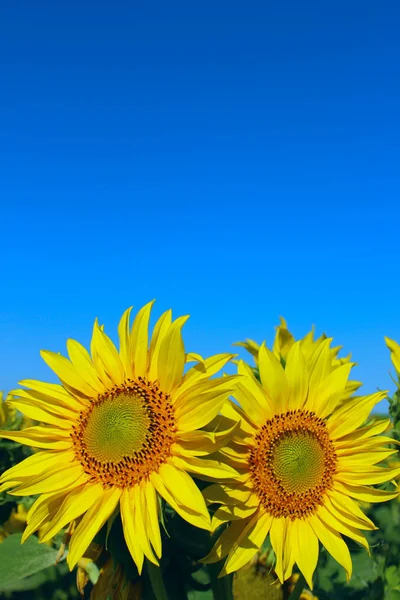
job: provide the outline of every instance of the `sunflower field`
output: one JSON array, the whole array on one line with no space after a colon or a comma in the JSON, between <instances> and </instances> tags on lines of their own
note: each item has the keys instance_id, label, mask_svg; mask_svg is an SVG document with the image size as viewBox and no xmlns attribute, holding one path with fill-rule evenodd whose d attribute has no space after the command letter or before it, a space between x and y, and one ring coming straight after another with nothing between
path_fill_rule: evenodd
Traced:
<instances>
[{"instance_id":1,"label":"sunflower field","mask_svg":"<svg viewBox=\"0 0 400 600\"><path fill-rule=\"evenodd\" d=\"M95 600L318 600L400 600L400 518L398 445L400 441L400 345L387 337L388 362L397 390L391 398L384 389L365 396L360 391L362 383L351 378L355 363L325 334L315 340L314 329L297 341L282 318L271 346L251 340L237 343L245 359L227 351L207 358L185 350L182 329L188 317L173 318L170 309L163 313L149 332L152 301L132 316L129 308L120 319L116 346L96 319L89 350L70 338L67 343L68 359L58 352L42 351L41 355L60 383L22 380L19 388L0 395L0 598L62 600L85 598ZM382 400L388 400L389 415L378 408Z\"/></svg>"}]
</instances>

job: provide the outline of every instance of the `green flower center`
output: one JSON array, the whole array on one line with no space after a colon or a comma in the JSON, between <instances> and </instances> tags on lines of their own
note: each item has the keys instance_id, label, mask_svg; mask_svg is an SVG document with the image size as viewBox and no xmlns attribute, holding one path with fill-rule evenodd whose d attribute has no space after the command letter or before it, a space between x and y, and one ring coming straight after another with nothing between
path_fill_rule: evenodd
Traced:
<instances>
[{"instance_id":1,"label":"green flower center","mask_svg":"<svg viewBox=\"0 0 400 600\"><path fill-rule=\"evenodd\" d=\"M76 457L91 481L101 483L105 486L124 488L133 486L158 471L160 467L171 455L171 448L176 439L177 428L174 409L169 395L162 392L156 382L150 382L139 376L136 381L128 380L119 386L114 387L90 402L87 408L83 409L72 429L71 437Z\"/></svg>"},{"instance_id":2,"label":"green flower center","mask_svg":"<svg viewBox=\"0 0 400 600\"><path fill-rule=\"evenodd\" d=\"M114 399L107 399L90 414L83 436L83 441L89 454L101 462L117 462L127 456L131 456L140 451L145 443L150 424L150 418L142 399L123 392Z\"/></svg>"},{"instance_id":3,"label":"green flower center","mask_svg":"<svg viewBox=\"0 0 400 600\"><path fill-rule=\"evenodd\" d=\"M274 450L274 454L272 462L272 468L276 478L287 493L299 493L306 492L320 483L324 474L325 468L324 451L317 439L312 434L305 432L294 432L288 434L279 440Z\"/></svg>"},{"instance_id":4,"label":"green flower center","mask_svg":"<svg viewBox=\"0 0 400 600\"><path fill-rule=\"evenodd\" d=\"M332 488L337 462L337 456L325 422L314 413L306 410L295 410L278 414L264 423L259 429L248 457L248 464L253 490L268 513L278 518L287 517L291 519L303 518L314 513L323 502L327 490Z\"/></svg>"}]
</instances>

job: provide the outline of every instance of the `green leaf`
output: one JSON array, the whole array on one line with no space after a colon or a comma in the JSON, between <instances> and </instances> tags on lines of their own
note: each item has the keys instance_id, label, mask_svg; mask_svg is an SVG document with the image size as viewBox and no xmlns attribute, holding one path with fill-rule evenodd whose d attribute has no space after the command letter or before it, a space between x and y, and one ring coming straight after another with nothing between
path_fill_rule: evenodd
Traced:
<instances>
[{"instance_id":1,"label":"green leaf","mask_svg":"<svg viewBox=\"0 0 400 600\"><path fill-rule=\"evenodd\" d=\"M0 544L0 591L13 589L13 586L18 586L14 589L20 589L21 584L21 580L41 571L50 566L55 564L58 551L50 547L46 544L39 544L38 539L33 535L21 546L21 534L17 533L9 536Z\"/></svg>"},{"instance_id":2,"label":"green leaf","mask_svg":"<svg viewBox=\"0 0 400 600\"><path fill-rule=\"evenodd\" d=\"M390 587L394 588L400 584L400 572L397 567L398 566L392 565L387 568L385 572L385 577Z\"/></svg>"}]
</instances>

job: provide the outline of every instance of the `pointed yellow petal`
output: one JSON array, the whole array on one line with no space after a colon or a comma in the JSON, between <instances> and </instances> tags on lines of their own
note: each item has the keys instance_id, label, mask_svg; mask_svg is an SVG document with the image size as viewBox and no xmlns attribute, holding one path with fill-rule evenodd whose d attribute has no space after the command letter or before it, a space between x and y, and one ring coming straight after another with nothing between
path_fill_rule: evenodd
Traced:
<instances>
[{"instance_id":1,"label":"pointed yellow petal","mask_svg":"<svg viewBox=\"0 0 400 600\"><path fill-rule=\"evenodd\" d=\"M146 557L154 564L158 566L159 563L151 547L148 534L147 512L145 508L145 498L143 485L139 484L129 490L130 501L131 507L134 506L133 515L134 530L141 549Z\"/></svg>"},{"instance_id":2,"label":"pointed yellow petal","mask_svg":"<svg viewBox=\"0 0 400 600\"><path fill-rule=\"evenodd\" d=\"M400 467L394 468L383 468L375 466L371 466L363 471L342 471L336 474L336 480L346 484L355 485L367 485L383 483L390 481L400 475Z\"/></svg>"},{"instance_id":3,"label":"pointed yellow petal","mask_svg":"<svg viewBox=\"0 0 400 600\"><path fill-rule=\"evenodd\" d=\"M100 381L92 360L87 350L78 342L72 339L67 339L67 348L71 363L72 363L76 371L84 381L86 381L94 391L100 394L104 392L104 387Z\"/></svg>"},{"instance_id":4,"label":"pointed yellow petal","mask_svg":"<svg viewBox=\"0 0 400 600\"><path fill-rule=\"evenodd\" d=\"M159 506L155 489L151 482L147 481L144 485L144 494L146 506L147 518L147 523L149 531L149 535L150 541L158 558L161 558L162 552L162 546L159 522Z\"/></svg>"},{"instance_id":5,"label":"pointed yellow petal","mask_svg":"<svg viewBox=\"0 0 400 600\"><path fill-rule=\"evenodd\" d=\"M270 536L271 544L273 548L275 555L276 559L275 570L279 580L282 584L284 581L284 575L283 568L284 560L283 551L285 546L287 529L286 518L275 518L272 523L270 531Z\"/></svg>"},{"instance_id":6,"label":"pointed yellow petal","mask_svg":"<svg viewBox=\"0 0 400 600\"><path fill-rule=\"evenodd\" d=\"M0 431L0 438L9 439L27 445L38 448L44 448L48 450L68 450L72 448L72 443L68 433L68 431L55 428L35 426L27 428L22 431Z\"/></svg>"},{"instance_id":7,"label":"pointed yellow petal","mask_svg":"<svg viewBox=\"0 0 400 600\"><path fill-rule=\"evenodd\" d=\"M294 562L296 562L300 570L303 574L307 582L307 583L311 590L313 586L313 575L318 562L319 548L318 539L307 520L295 519L291 525L291 536Z\"/></svg>"},{"instance_id":8,"label":"pointed yellow petal","mask_svg":"<svg viewBox=\"0 0 400 600\"><path fill-rule=\"evenodd\" d=\"M64 499L62 504L46 530L45 535L41 536L41 542L49 541L55 535L63 528L91 508L103 491L101 484L96 484L88 483L80 486L68 493Z\"/></svg>"},{"instance_id":9,"label":"pointed yellow petal","mask_svg":"<svg viewBox=\"0 0 400 600\"><path fill-rule=\"evenodd\" d=\"M42 358L46 363L56 374L62 382L79 391L89 398L95 397L97 394L96 390L84 379L80 376L73 364L65 357L50 351L42 350L40 353Z\"/></svg>"},{"instance_id":10,"label":"pointed yellow petal","mask_svg":"<svg viewBox=\"0 0 400 600\"><path fill-rule=\"evenodd\" d=\"M364 535L359 530L358 532L359 527L354 527L346 516L338 510L335 507L330 501L326 501L326 506L322 506L318 508L318 517L325 523L336 531L349 537L359 543L369 552L369 545Z\"/></svg>"},{"instance_id":11,"label":"pointed yellow petal","mask_svg":"<svg viewBox=\"0 0 400 600\"><path fill-rule=\"evenodd\" d=\"M290 350L287 356L285 371L286 378L289 386L289 391L288 406L289 410L297 410L303 408L307 398L308 392L308 371L306 361L302 352L300 342L296 342Z\"/></svg>"},{"instance_id":12,"label":"pointed yellow petal","mask_svg":"<svg viewBox=\"0 0 400 600\"><path fill-rule=\"evenodd\" d=\"M140 575L142 570L144 559L144 555L139 543L134 526L134 518L135 506L133 505L129 488L125 488L122 493L120 501L121 516L123 528L124 536L127 546Z\"/></svg>"},{"instance_id":13,"label":"pointed yellow petal","mask_svg":"<svg viewBox=\"0 0 400 600\"><path fill-rule=\"evenodd\" d=\"M82 408L82 405L77 404L77 409L73 407L66 407L65 405L60 403L57 399L53 399L42 395L32 390L16 389L18 390L13 390L12 394L17 402L22 402L41 409L54 415L70 421L74 421L77 419L79 412Z\"/></svg>"},{"instance_id":14,"label":"pointed yellow petal","mask_svg":"<svg viewBox=\"0 0 400 600\"><path fill-rule=\"evenodd\" d=\"M203 564L211 564L219 561L227 556L236 542L243 537L242 535L248 523L248 520L239 520L231 523L222 533L215 543L209 554L202 559Z\"/></svg>"},{"instance_id":15,"label":"pointed yellow petal","mask_svg":"<svg viewBox=\"0 0 400 600\"><path fill-rule=\"evenodd\" d=\"M353 431L367 419L373 407L387 396L387 392L378 392L368 396L356 398L347 402L333 414L327 422L329 432L332 439L336 440Z\"/></svg>"},{"instance_id":16,"label":"pointed yellow petal","mask_svg":"<svg viewBox=\"0 0 400 600\"><path fill-rule=\"evenodd\" d=\"M82 406L87 406L87 400L77 398L68 393L66 389L57 383L44 383L30 379L25 379L19 382L19 384L31 389L28 390L16 390L16 396L20 396L24 398L36 398L45 402L53 406L61 406L73 412L79 412L82 408Z\"/></svg>"},{"instance_id":17,"label":"pointed yellow petal","mask_svg":"<svg viewBox=\"0 0 400 600\"><path fill-rule=\"evenodd\" d=\"M347 546L339 533L338 533L328 525L319 519L318 515L314 514L307 518L315 534L321 542L322 544L331 555L346 571L347 581L350 580L352 572L352 563L350 554Z\"/></svg>"},{"instance_id":18,"label":"pointed yellow petal","mask_svg":"<svg viewBox=\"0 0 400 600\"><path fill-rule=\"evenodd\" d=\"M149 381L156 381L158 378L158 358L161 344L172 322L172 313L170 309L165 312L162 315L155 324L150 344L149 357L149 364L148 377Z\"/></svg>"},{"instance_id":19,"label":"pointed yellow petal","mask_svg":"<svg viewBox=\"0 0 400 600\"><path fill-rule=\"evenodd\" d=\"M71 570L82 556L95 536L108 519L112 514L117 506L121 495L121 490L117 488L104 489L99 498L85 514L73 533L69 547L69 553L66 559Z\"/></svg>"},{"instance_id":20,"label":"pointed yellow petal","mask_svg":"<svg viewBox=\"0 0 400 600\"><path fill-rule=\"evenodd\" d=\"M133 322L131 334L131 345L135 376L136 378L140 376L144 377L147 373L148 359L148 332L150 315L154 300L153 300L139 310Z\"/></svg>"},{"instance_id":21,"label":"pointed yellow petal","mask_svg":"<svg viewBox=\"0 0 400 600\"><path fill-rule=\"evenodd\" d=\"M233 546L230 551L223 569L220 574L220 577L236 571L249 562L254 555L260 548L269 532L273 518L270 514L266 514L259 516L257 513L248 523L239 538L235 541Z\"/></svg>"},{"instance_id":22,"label":"pointed yellow petal","mask_svg":"<svg viewBox=\"0 0 400 600\"><path fill-rule=\"evenodd\" d=\"M251 490L243 486L239 487L240 484L236 483L223 485L217 483L211 485L204 489L202 493L205 499L208 504L217 503L228 505L237 505L244 504L248 506L253 506L257 507L259 504L259 500L255 494L252 494Z\"/></svg>"},{"instance_id":23,"label":"pointed yellow petal","mask_svg":"<svg viewBox=\"0 0 400 600\"><path fill-rule=\"evenodd\" d=\"M334 489L329 492L328 497L335 507L342 512L345 517L347 514L347 519L353 521L350 523L353 527L370 530L375 530L377 529L373 522L363 513L357 502L347 495L342 493L338 489Z\"/></svg>"},{"instance_id":24,"label":"pointed yellow petal","mask_svg":"<svg viewBox=\"0 0 400 600\"><path fill-rule=\"evenodd\" d=\"M206 481L230 479L237 479L239 476L237 472L229 465L217 460L211 460L189 456L184 457L172 456L170 460L173 464L179 468L197 475L201 479L205 479Z\"/></svg>"},{"instance_id":25,"label":"pointed yellow petal","mask_svg":"<svg viewBox=\"0 0 400 600\"><path fill-rule=\"evenodd\" d=\"M42 451L33 454L14 466L4 472L3 473L0 478L0 483L13 479L18 479L21 477L32 477L45 472L50 469L57 466L61 469L70 466L70 464L76 461L76 457L74 451L66 452L50 452Z\"/></svg>"},{"instance_id":26,"label":"pointed yellow petal","mask_svg":"<svg viewBox=\"0 0 400 600\"><path fill-rule=\"evenodd\" d=\"M204 456L216 451L223 446L227 444L232 437L234 433L239 427L239 423L234 423L231 427L227 429L220 428L214 432L210 431L199 430L187 432L178 433L179 449L178 456L182 453L187 456ZM221 416L221 422L224 417Z\"/></svg>"},{"instance_id":27,"label":"pointed yellow petal","mask_svg":"<svg viewBox=\"0 0 400 600\"><path fill-rule=\"evenodd\" d=\"M178 401L190 388L194 388L200 382L210 378L223 368L234 356L233 354L228 354L224 353L215 355L203 360L203 362L197 364L188 370L184 376L181 384L175 393L175 400Z\"/></svg>"},{"instance_id":28,"label":"pointed yellow petal","mask_svg":"<svg viewBox=\"0 0 400 600\"><path fill-rule=\"evenodd\" d=\"M230 395L231 391L229 384L227 388L221 386L206 393L201 394L197 396L195 394L190 398L188 398L184 405L179 405L176 409L176 415L178 430L178 435L204 427L206 425L215 418Z\"/></svg>"},{"instance_id":29,"label":"pointed yellow petal","mask_svg":"<svg viewBox=\"0 0 400 600\"><path fill-rule=\"evenodd\" d=\"M160 468L159 473L163 480L164 484L171 492L175 492L176 495L179 489L179 503L185 505L188 509L203 515L205 520L208 521L209 516L205 501L200 491L194 482L192 478L186 471L165 462Z\"/></svg>"},{"instance_id":30,"label":"pointed yellow petal","mask_svg":"<svg viewBox=\"0 0 400 600\"><path fill-rule=\"evenodd\" d=\"M196 527L203 529L209 530L212 528L208 511L204 512L203 504L204 500L198 505L194 504L187 505L181 498L179 494L176 493L177 488L173 483L174 479L172 478L167 481L162 477L160 473L153 472L150 477L151 482L157 491L182 518ZM198 495L194 492L189 483L189 487L185 487L185 496L190 496L191 490L196 497ZM172 485L172 489L167 488L167 484Z\"/></svg>"},{"instance_id":31,"label":"pointed yellow petal","mask_svg":"<svg viewBox=\"0 0 400 600\"><path fill-rule=\"evenodd\" d=\"M129 307L123 314L118 326L118 330L119 340L120 344L119 349L120 358L127 378L133 378L133 362L131 353L130 336L130 316L132 308L133 307Z\"/></svg>"},{"instance_id":32,"label":"pointed yellow petal","mask_svg":"<svg viewBox=\"0 0 400 600\"><path fill-rule=\"evenodd\" d=\"M289 387L285 372L278 358L262 343L259 352L259 368L262 385L269 399L274 412L278 411L283 412L287 410L289 394Z\"/></svg>"},{"instance_id":33,"label":"pointed yellow petal","mask_svg":"<svg viewBox=\"0 0 400 600\"><path fill-rule=\"evenodd\" d=\"M350 372L353 365L352 363L347 363L333 370L325 379L320 382L319 387L315 390L316 403L315 407L318 411L318 415L322 418L327 417L334 410L341 399L346 396L345 390Z\"/></svg>"},{"instance_id":34,"label":"pointed yellow petal","mask_svg":"<svg viewBox=\"0 0 400 600\"><path fill-rule=\"evenodd\" d=\"M353 485L337 482L335 484L335 489L342 493L343 495L352 497L361 502L374 503L378 503L390 500L399 496L399 490L392 491L380 490L360 485Z\"/></svg>"},{"instance_id":35,"label":"pointed yellow petal","mask_svg":"<svg viewBox=\"0 0 400 600\"><path fill-rule=\"evenodd\" d=\"M61 490L65 487L74 483L77 485L86 481L87 477L83 472L82 467L76 463L67 468L54 467L53 469L46 471L46 475L42 473L29 479L9 494L14 495L22 496L46 493L53 493Z\"/></svg>"},{"instance_id":36,"label":"pointed yellow petal","mask_svg":"<svg viewBox=\"0 0 400 600\"><path fill-rule=\"evenodd\" d=\"M36 403L33 405L28 401L18 400L14 400L7 403L11 405L28 417L39 422L45 423L64 429L71 429L73 423L65 417L57 416L40 407Z\"/></svg>"},{"instance_id":37,"label":"pointed yellow petal","mask_svg":"<svg viewBox=\"0 0 400 600\"><path fill-rule=\"evenodd\" d=\"M45 524L51 521L51 520L57 512L67 492L64 489L56 494L43 494L38 498L28 513L28 523L21 537L21 543L25 542L27 538Z\"/></svg>"},{"instance_id":38,"label":"pointed yellow petal","mask_svg":"<svg viewBox=\"0 0 400 600\"><path fill-rule=\"evenodd\" d=\"M400 374L400 347L398 343L391 339L387 337L385 337L385 341L387 346L391 353L391 359L395 368L398 374L399 372Z\"/></svg>"},{"instance_id":39,"label":"pointed yellow petal","mask_svg":"<svg viewBox=\"0 0 400 600\"><path fill-rule=\"evenodd\" d=\"M115 346L111 340L98 325L95 321L93 332L93 336L95 340L98 356L103 365L106 372L113 382L115 384L121 384L125 379L125 372L118 352Z\"/></svg>"},{"instance_id":40,"label":"pointed yellow petal","mask_svg":"<svg viewBox=\"0 0 400 600\"><path fill-rule=\"evenodd\" d=\"M161 389L168 394L181 382L185 363L185 350L181 330L186 321L188 320L189 316L182 316L175 320L170 326L161 343L158 359L157 370L158 368L158 377Z\"/></svg>"}]
</instances>

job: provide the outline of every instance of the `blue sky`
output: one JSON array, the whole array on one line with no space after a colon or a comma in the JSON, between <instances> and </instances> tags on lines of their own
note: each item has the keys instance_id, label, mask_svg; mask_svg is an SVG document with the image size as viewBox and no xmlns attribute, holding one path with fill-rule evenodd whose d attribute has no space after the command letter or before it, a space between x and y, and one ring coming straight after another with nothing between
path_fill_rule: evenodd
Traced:
<instances>
[{"instance_id":1,"label":"blue sky","mask_svg":"<svg viewBox=\"0 0 400 600\"><path fill-rule=\"evenodd\" d=\"M176 315L191 313L185 336L187 349L205 355L230 350L232 342L248 337L271 342L279 314L285 316L297 337L305 334L314 322L318 334L325 331L360 363L355 373L370 393L378 387L393 390L384 334L400 340L398 261L399 235L400 43L398 34L399 2L201 2L38 2L2 3L0 19L0 133L1 211L0 388L11 389L21 378L54 379L38 354L41 348L64 352L68 336L87 343L96 315L113 338L122 310L157 297L156 315L171 306Z\"/></svg>"}]
</instances>

